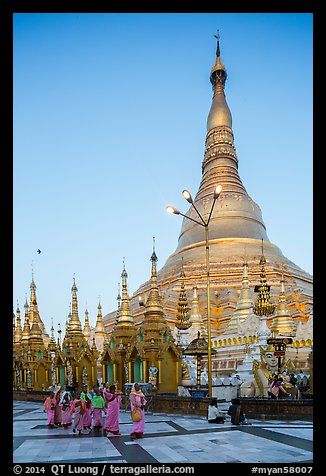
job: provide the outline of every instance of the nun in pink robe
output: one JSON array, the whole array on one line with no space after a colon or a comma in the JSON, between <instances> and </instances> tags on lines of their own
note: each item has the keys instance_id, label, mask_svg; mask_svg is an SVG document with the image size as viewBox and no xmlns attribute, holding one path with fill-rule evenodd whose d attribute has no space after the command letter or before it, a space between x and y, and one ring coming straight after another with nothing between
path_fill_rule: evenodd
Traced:
<instances>
[{"instance_id":1,"label":"nun in pink robe","mask_svg":"<svg viewBox=\"0 0 326 476\"><path fill-rule=\"evenodd\" d=\"M145 415L144 408L147 402L144 395L140 389L139 383L134 383L134 384L130 393L130 401L131 411L137 408L140 408L142 413L142 419L137 422L133 422L131 436L132 441L136 438L142 438L144 432L145 424Z\"/></svg>"},{"instance_id":2,"label":"nun in pink robe","mask_svg":"<svg viewBox=\"0 0 326 476\"><path fill-rule=\"evenodd\" d=\"M48 422L49 429L54 427L54 418L55 412L56 400L54 394L55 393L51 391L49 396L46 399L44 403L43 410L47 412Z\"/></svg>"},{"instance_id":3,"label":"nun in pink robe","mask_svg":"<svg viewBox=\"0 0 326 476\"><path fill-rule=\"evenodd\" d=\"M120 435L119 428L120 405L121 399L121 392L115 392L115 385L110 385L110 390L108 393L104 388L103 393L107 406L106 412L106 416L104 426L104 430L111 433L115 435Z\"/></svg>"},{"instance_id":4,"label":"nun in pink robe","mask_svg":"<svg viewBox=\"0 0 326 476\"><path fill-rule=\"evenodd\" d=\"M76 398L73 400L70 411L70 415L71 417L74 412L74 422L73 433L74 431L74 434L77 429L80 435L84 427L84 415L86 411L86 406L84 401L80 397L80 392L76 392Z\"/></svg>"},{"instance_id":5,"label":"nun in pink robe","mask_svg":"<svg viewBox=\"0 0 326 476\"><path fill-rule=\"evenodd\" d=\"M72 399L68 392L65 392L62 397L60 401L61 411L62 420L62 424L63 428L67 429L71 424L72 426L72 417L70 416L70 412L72 403Z\"/></svg>"},{"instance_id":6,"label":"nun in pink robe","mask_svg":"<svg viewBox=\"0 0 326 476\"><path fill-rule=\"evenodd\" d=\"M92 412L92 398L91 394L87 391L87 385L83 385L82 387L81 398L85 401L86 407L86 412L84 415L84 427L85 431L87 429L91 430L92 420L91 414Z\"/></svg>"},{"instance_id":7,"label":"nun in pink robe","mask_svg":"<svg viewBox=\"0 0 326 476\"><path fill-rule=\"evenodd\" d=\"M59 388L54 392L56 401L54 419L54 424L60 426L61 426L62 420L62 412L60 403L62 394L61 391L61 387L57 387Z\"/></svg>"}]
</instances>

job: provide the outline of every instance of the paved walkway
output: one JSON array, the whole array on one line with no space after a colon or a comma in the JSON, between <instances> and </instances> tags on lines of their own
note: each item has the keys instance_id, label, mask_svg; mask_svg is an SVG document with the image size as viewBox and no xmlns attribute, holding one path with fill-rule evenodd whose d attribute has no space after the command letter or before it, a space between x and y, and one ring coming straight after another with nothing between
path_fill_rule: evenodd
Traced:
<instances>
[{"instance_id":1,"label":"paved walkway","mask_svg":"<svg viewBox=\"0 0 326 476\"><path fill-rule=\"evenodd\" d=\"M120 418L120 436L111 436L107 438L102 432L82 435L73 434L72 429L57 428L51 430L47 428L47 418L40 403L14 401L13 405L14 409L13 426L14 446L13 463L47 462L54 463L179 463L300 463L308 464L313 462L312 447L313 430L312 423L307 421L251 420L252 426L233 426L228 419L224 424L209 424L204 417L193 415L165 414L146 414L145 433L143 439L131 441L130 436L132 424L129 412L121 411ZM227 409L227 404L220 408Z\"/></svg>"}]
</instances>

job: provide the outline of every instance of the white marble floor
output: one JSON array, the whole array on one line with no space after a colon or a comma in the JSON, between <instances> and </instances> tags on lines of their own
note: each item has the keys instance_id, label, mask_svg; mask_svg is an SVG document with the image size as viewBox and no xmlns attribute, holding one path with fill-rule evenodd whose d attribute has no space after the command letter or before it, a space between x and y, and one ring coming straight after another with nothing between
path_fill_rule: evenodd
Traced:
<instances>
[{"instance_id":1,"label":"white marble floor","mask_svg":"<svg viewBox=\"0 0 326 476\"><path fill-rule=\"evenodd\" d=\"M144 438L131 442L130 435L132 425L129 412L120 411L120 435L107 437L102 433L96 434L74 435L71 429L56 428L51 430L47 428L47 418L40 403L14 401L13 432L13 463L61 462L80 463L98 462L127 463L296 463L313 463L312 446L312 423L308 421L264 420L252 420L252 426L235 427L228 420L223 424L209 424L205 418L196 415L150 414L146 415L146 421Z\"/></svg>"}]
</instances>

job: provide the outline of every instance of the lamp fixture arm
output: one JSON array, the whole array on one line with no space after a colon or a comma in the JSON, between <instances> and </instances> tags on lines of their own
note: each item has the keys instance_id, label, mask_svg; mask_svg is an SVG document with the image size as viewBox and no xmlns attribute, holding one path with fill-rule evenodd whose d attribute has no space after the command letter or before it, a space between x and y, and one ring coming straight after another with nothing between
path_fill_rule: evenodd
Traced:
<instances>
[{"instance_id":1,"label":"lamp fixture arm","mask_svg":"<svg viewBox=\"0 0 326 476\"><path fill-rule=\"evenodd\" d=\"M209 223L211 218L215 203L217 198L214 197L213 200L212 206L210 212L206 225L207 227Z\"/></svg>"},{"instance_id":2,"label":"lamp fixture arm","mask_svg":"<svg viewBox=\"0 0 326 476\"><path fill-rule=\"evenodd\" d=\"M202 221L203 222L202 225L205 226L206 226L206 224L202 216L198 210L194 203L192 203L193 206L198 215Z\"/></svg>"},{"instance_id":3,"label":"lamp fixture arm","mask_svg":"<svg viewBox=\"0 0 326 476\"><path fill-rule=\"evenodd\" d=\"M206 226L206 224L202 223L197 220L190 217L180 212L179 213L180 215L194 222L199 225L204 226Z\"/></svg>"}]
</instances>

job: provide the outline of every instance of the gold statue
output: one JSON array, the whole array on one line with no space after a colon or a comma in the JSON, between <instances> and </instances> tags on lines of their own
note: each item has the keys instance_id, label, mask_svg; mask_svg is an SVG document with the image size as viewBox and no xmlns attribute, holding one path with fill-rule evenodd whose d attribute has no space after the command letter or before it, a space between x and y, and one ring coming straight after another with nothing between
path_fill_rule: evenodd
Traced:
<instances>
[{"instance_id":1,"label":"gold statue","mask_svg":"<svg viewBox=\"0 0 326 476\"><path fill-rule=\"evenodd\" d=\"M73 373L71 365L69 359L66 364L67 372L67 382L68 386L72 386L73 384Z\"/></svg>"},{"instance_id":2,"label":"gold statue","mask_svg":"<svg viewBox=\"0 0 326 476\"><path fill-rule=\"evenodd\" d=\"M153 387L155 387L157 383L157 378L158 370L157 368L153 363L149 369L149 383L151 383Z\"/></svg>"},{"instance_id":3,"label":"gold statue","mask_svg":"<svg viewBox=\"0 0 326 476\"><path fill-rule=\"evenodd\" d=\"M182 373L182 380L189 380L190 378L189 368L186 362L183 361L181 365Z\"/></svg>"},{"instance_id":4,"label":"gold statue","mask_svg":"<svg viewBox=\"0 0 326 476\"><path fill-rule=\"evenodd\" d=\"M83 367L82 372L82 382L83 386L84 384L88 384L88 373L86 367Z\"/></svg>"},{"instance_id":5,"label":"gold statue","mask_svg":"<svg viewBox=\"0 0 326 476\"><path fill-rule=\"evenodd\" d=\"M278 376L278 370L279 372L278 364L279 366L278 357L274 353L274 349L272 346L268 346L266 350L260 345L260 350L261 362L256 359L253 362L253 371L254 377L242 383L240 387L240 395L249 397L256 396L263 396L268 397L269 383L275 375ZM284 361L284 356L282 360Z\"/></svg>"}]
</instances>

